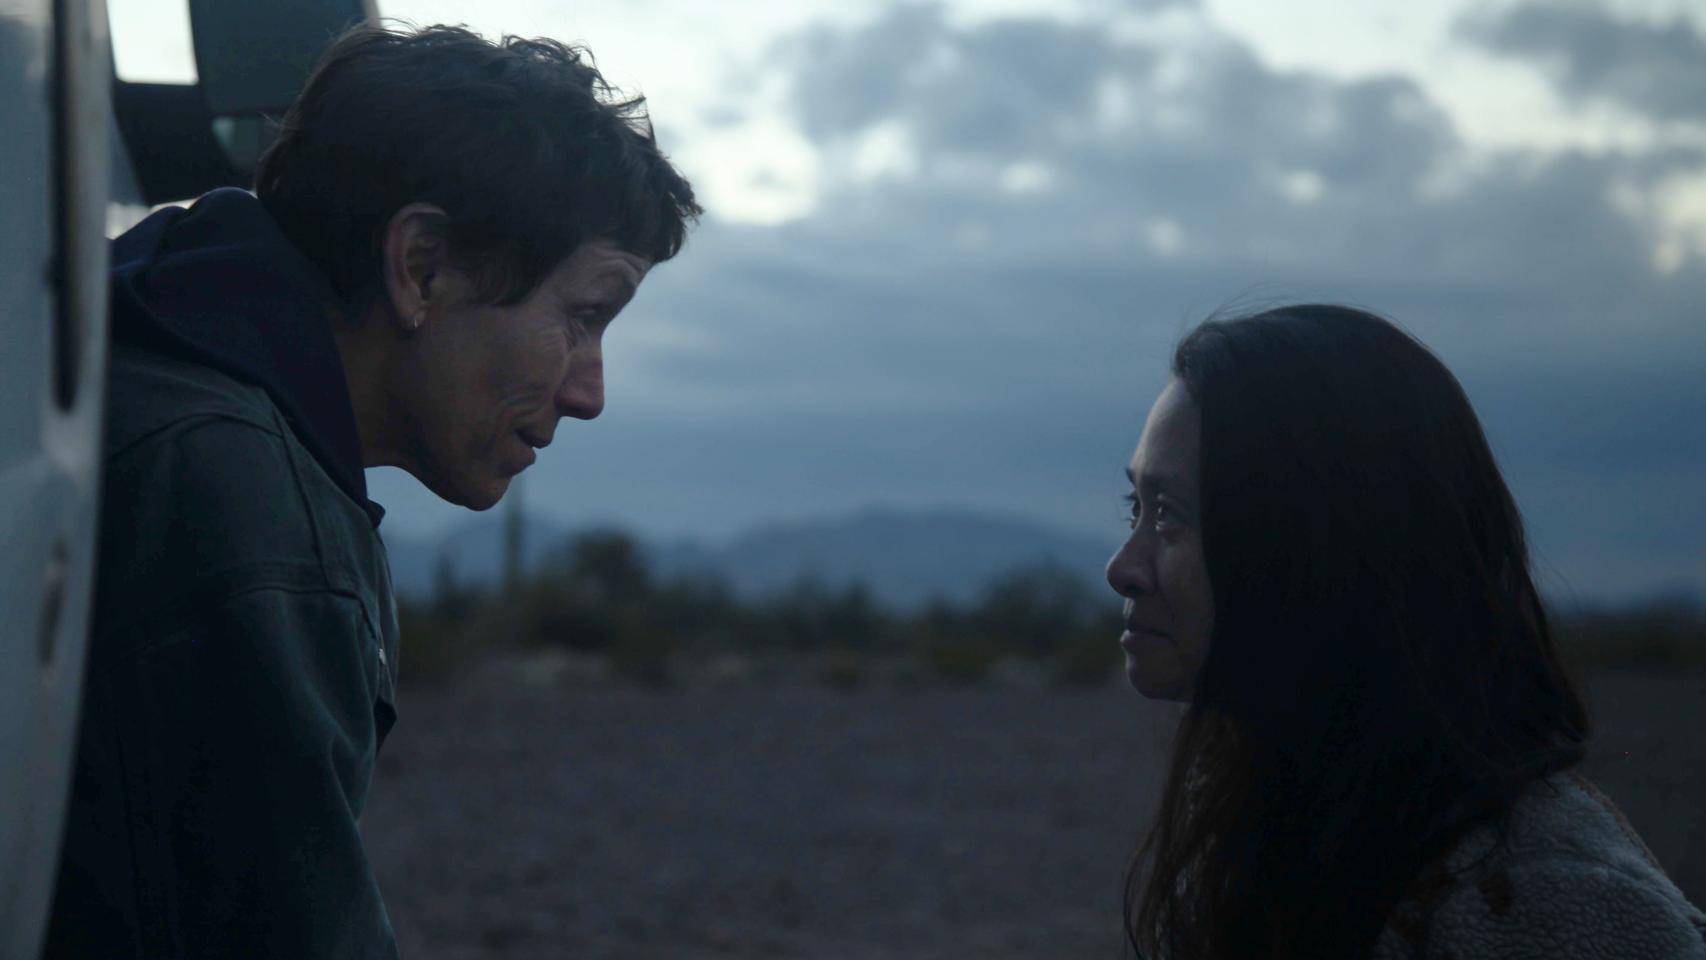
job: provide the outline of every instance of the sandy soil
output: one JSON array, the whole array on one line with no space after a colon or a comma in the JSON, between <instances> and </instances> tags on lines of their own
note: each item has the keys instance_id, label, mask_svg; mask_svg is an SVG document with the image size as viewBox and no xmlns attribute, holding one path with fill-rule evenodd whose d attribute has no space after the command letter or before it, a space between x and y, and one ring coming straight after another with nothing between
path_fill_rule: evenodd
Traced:
<instances>
[{"instance_id":1,"label":"sandy soil","mask_svg":"<svg viewBox=\"0 0 1706 960\"><path fill-rule=\"evenodd\" d=\"M808 687L754 687L656 692L615 688L521 687L473 682L454 689L405 694L400 723L383 754L363 827L407 958L718 957L895 958L1119 958L1120 877L1152 799L1172 713L1121 689L872 689L844 692ZM1706 901L1706 674L1598 676L1590 685L1601 734L1587 771L1614 797L1693 901Z\"/></svg>"}]
</instances>

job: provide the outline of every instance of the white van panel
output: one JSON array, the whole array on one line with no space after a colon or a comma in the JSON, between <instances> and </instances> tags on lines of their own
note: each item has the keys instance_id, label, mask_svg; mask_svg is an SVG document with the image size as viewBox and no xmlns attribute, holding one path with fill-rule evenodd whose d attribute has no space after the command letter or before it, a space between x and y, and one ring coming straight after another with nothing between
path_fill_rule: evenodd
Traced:
<instances>
[{"instance_id":1,"label":"white van panel","mask_svg":"<svg viewBox=\"0 0 1706 960\"><path fill-rule=\"evenodd\" d=\"M110 82L105 13L100 0L0 0L0 233L0 956L26 958L37 955L56 865L71 765L88 619L96 521L106 326L105 226L109 175Z\"/></svg>"}]
</instances>

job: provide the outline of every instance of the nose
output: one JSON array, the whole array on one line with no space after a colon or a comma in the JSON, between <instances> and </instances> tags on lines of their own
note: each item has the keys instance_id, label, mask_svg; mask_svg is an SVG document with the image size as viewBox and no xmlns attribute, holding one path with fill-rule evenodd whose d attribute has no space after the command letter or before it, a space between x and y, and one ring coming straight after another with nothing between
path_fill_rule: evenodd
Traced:
<instances>
[{"instance_id":1,"label":"nose","mask_svg":"<svg viewBox=\"0 0 1706 960\"><path fill-rule=\"evenodd\" d=\"M1125 541L1109 560L1106 569L1106 578L1110 587L1122 597L1132 599L1155 592L1155 579L1153 545L1143 527L1138 527Z\"/></svg>"},{"instance_id":2,"label":"nose","mask_svg":"<svg viewBox=\"0 0 1706 960\"><path fill-rule=\"evenodd\" d=\"M561 415L584 420L595 419L602 411L605 403L601 345L595 341L581 347L571 355L567 370L555 396L555 403Z\"/></svg>"}]
</instances>

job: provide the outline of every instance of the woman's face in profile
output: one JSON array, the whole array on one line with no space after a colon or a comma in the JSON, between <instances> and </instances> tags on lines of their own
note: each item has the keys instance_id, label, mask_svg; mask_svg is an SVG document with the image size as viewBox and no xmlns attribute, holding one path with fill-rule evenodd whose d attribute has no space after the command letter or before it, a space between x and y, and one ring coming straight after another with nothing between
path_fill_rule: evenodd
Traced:
<instances>
[{"instance_id":1,"label":"woman's face in profile","mask_svg":"<svg viewBox=\"0 0 1706 960\"><path fill-rule=\"evenodd\" d=\"M1120 639L1130 683L1146 697L1190 701L1197 673L1206 655L1214 618L1212 595L1202 549L1199 471L1200 416L1196 403L1179 379L1168 383L1154 404L1127 472L1131 479L1131 534L1107 565L1107 581L1124 599L1125 631Z\"/></svg>"}]
</instances>

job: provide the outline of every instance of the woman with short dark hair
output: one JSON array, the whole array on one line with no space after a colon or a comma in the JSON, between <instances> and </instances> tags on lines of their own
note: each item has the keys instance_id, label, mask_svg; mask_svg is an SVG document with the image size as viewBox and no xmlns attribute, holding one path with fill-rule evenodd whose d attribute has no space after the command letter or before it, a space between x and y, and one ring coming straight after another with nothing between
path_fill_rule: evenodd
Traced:
<instances>
[{"instance_id":1,"label":"woman with short dark hair","mask_svg":"<svg viewBox=\"0 0 1706 960\"><path fill-rule=\"evenodd\" d=\"M604 410L603 335L655 265L676 255L699 208L688 183L658 150L640 100L614 97L585 51L547 38L488 41L465 28L357 26L323 55L258 166L255 195L229 187L155 212L112 242L98 533L77 750L45 958L396 958L398 945L359 828L378 754L395 720L400 637L379 506L368 498L367 468L401 467L443 500L482 510L494 505L567 419L592 420Z\"/></svg>"},{"instance_id":2,"label":"woman with short dark hair","mask_svg":"<svg viewBox=\"0 0 1706 960\"><path fill-rule=\"evenodd\" d=\"M1126 599L1123 646L1130 682L1146 696L1187 702L1157 816L1127 878L1126 927L1133 948L1149 958L1706 957L1706 919L1672 884L1609 800L1576 772L1590 728L1582 702L1560 661L1530 566L1521 518L1464 392L1447 368L1417 340L1381 318L1343 306L1303 305L1201 324L1182 341L1130 465L1132 533L1108 565L1108 583Z\"/></svg>"}]
</instances>

